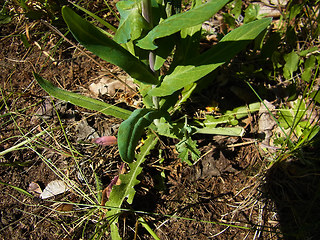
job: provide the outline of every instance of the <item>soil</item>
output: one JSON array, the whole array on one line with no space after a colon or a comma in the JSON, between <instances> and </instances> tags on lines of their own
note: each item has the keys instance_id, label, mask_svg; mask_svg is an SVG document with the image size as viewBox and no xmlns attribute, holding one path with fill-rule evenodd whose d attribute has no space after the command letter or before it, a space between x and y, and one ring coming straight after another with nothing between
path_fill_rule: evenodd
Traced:
<instances>
[{"instance_id":1,"label":"soil","mask_svg":"<svg viewBox=\"0 0 320 240\"><path fill-rule=\"evenodd\" d=\"M243 138L211 136L196 136L202 158L193 167L181 162L175 150L174 141L163 138L157 149L150 154L144 166L133 204L128 207L140 213L126 213L121 216L119 223L121 235L124 239L153 239L143 227L136 225L138 216L143 216L161 239L306 239L312 239L319 234L319 192L320 182L317 176L317 170L307 164L297 164L295 159L269 168L268 158L273 156L265 153L252 140L258 116L252 116L250 123L246 130L251 134ZM99 176L103 190L118 173L121 162L116 146L101 146L92 144L91 139L98 136L115 135L121 120L95 113L49 97L34 80L33 71L40 73L42 77L65 89L96 97L89 92L89 87L102 73L110 79L114 79L114 75L124 76L122 71L89 54L99 65L68 42L62 40L60 36L41 22L28 19L22 14L13 18L9 24L1 25L0 54L1 84L1 118L0 151L4 151L45 130L47 134L34 141L6 154L1 158L0 173L0 181L27 191L31 182L38 183L42 189L51 181L58 179L57 175L58 169L82 187L85 194L90 194L87 185L95 189L95 177ZM0 184L0 239L89 239L97 229L97 222L103 222L103 214L94 212L87 222L85 216L91 212L80 209L57 211L56 203L35 197L31 198L7 185ZM106 102L125 105L132 110L135 106L128 99L125 91L112 95L99 96ZM87 203L85 199L73 192L68 192L53 198L61 202ZM29 35L28 40L30 46L26 47L21 40L21 34ZM105 232L102 239L110 239L109 235ZM159 153L161 149L163 161L159 162ZM315 151L316 147L306 151ZM106 68L112 73L105 73Z\"/></svg>"}]
</instances>

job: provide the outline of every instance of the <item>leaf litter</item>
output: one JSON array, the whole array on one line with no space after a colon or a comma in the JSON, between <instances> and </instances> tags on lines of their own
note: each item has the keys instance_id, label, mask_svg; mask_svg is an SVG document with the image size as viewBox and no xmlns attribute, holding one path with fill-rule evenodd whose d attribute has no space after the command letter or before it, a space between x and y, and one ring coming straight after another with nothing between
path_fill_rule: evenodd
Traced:
<instances>
[{"instance_id":1,"label":"leaf litter","mask_svg":"<svg viewBox=\"0 0 320 240\"><path fill-rule=\"evenodd\" d=\"M41 200L42 199L45 199L53 197L66 192L70 190L71 189L64 181L60 180L55 180L50 182L49 182L45 188L40 195ZM74 186L73 182L72 184L71 182L71 186Z\"/></svg>"}]
</instances>

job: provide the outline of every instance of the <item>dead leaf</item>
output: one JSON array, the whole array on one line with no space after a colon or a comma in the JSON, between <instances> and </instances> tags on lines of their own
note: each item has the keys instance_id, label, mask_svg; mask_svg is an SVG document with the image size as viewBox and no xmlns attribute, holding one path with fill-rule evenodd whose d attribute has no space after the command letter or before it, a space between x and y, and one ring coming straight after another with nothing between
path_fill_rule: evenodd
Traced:
<instances>
[{"instance_id":1,"label":"dead leaf","mask_svg":"<svg viewBox=\"0 0 320 240\"><path fill-rule=\"evenodd\" d=\"M42 199L46 199L60 194L65 192L69 190L69 188L65 183L64 181L60 180L55 180L50 182L49 182L45 189L43 191L40 195L41 200Z\"/></svg>"},{"instance_id":2,"label":"dead leaf","mask_svg":"<svg viewBox=\"0 0 320 240\"><path fill-rule=\"evenodd\" d=\"M28 191L29 192L35 195L38 195L42 194L42 190L39 185L39 184L35 182L32 182L29 184Z\"/></svg>"},{"instance_id":3,"label":"dead leaf","mask_svg":"<svg viewBox=\"0 0 320 240\"><path fill-rule=\"evenodd\" d=\"M59 100L54 103L53 102L48 96L41 104L39 108L37 110L35 114L31 119L31 123L36 123L37 119L41 118L40 117L44 119L48 119L52 118L56 116L56 111L58 111L60 113L66 113L67 109L67 102Z\"/></svg>"},{"instance_id":4,"label":"dead leaf","mask_svg":"<svg viewBox=\"0 0 320 240\"><path fill-rule=\"evenodd\" d=\"M273 129L276 125L276 123L272 116L271 116L269 112L270 110L271 112L275 110L275 106L273 105L269 102L265 100L264 99L264 104L261 104L261 106L259 110L259 114L258 127L259 127L258 132L264 134L264 139L262 142L263 144L270 145L270 139L272 136L272 131ZM269 110L268 112L267 107Z\"/></svg>"},{"instance_id":5,"label":"dead leaf","mask_svg":"<svg viewBox=\"0 0 320 240\"><path fill-rule=\"evenodd\" d=\"M98 138L99 136L95 129L88 124L87 120L82 120L76 125L77 137L76 141L82 141L88 139Z\"/></svg>"},{"instance_id":6,"label":"dead leaf","mask_svg":"<svg viewBox=\"0 0 320 240\"><path fill-rule=\"evenodd\" d=\"M101 137L93 139L92 140L93 143L104 146L114 145L117 144L117 138L114 136L105 136Z\"/></svg>"},{"instance_id":7,"label":"dead leaf","mask_svg":"<svg viewBox=\"0 0 320 240\"><path fill-rule=\"evenodd\" d=\"M108 95L113 96L115 95L117 91L121 90L129 94L135 94L136 85L134 84L132 80L128 79L123 79L123 83L118 80L112 79L105 76L103 76L98 83L93 83L89 86L89 90L96 95L96 96L110 94Z\"/></svg>"},{"instance_id":8,"label":"dead leaf","mask_svg":"<svg viewBox=\"0 0 320 240\"><path fill-rule=\"evenodd\" d=\"M125 169L125 165L126 164L122 163L119 169L119 174L114 177L111 181L109 185L103 190L102 195L101 204L103 207L108 200L113 186L116 185L120 185L121 183L121 181L119 177L120 174L124 174L126 170Z\"/></svg>"},{"instance_id":9,"label":"dead leaf","mask_svg":"<svg viewBox=\"0 0 320 240\"><path fill-rule=\"evenodd\" d=\"M277 6L275 6L267 5L261 2L253 2L252 4L261 6L260 7L259 11L259 15L265 15L267 17L271 17L276 18L281 16L281 13Z\"/></svg>"},{"instance_id":10,"label":"dead leaf","mask_svg":"<svg viewBox=\"0 0 320 240\"><path fill-rule=\"evenodd\" d=\"M75 205L71 204L68 204L62 203L64 204L60 204L54 209L58 211L65 212L71 211L73 210L73 206Z\"/></svg>"}]
</instances>

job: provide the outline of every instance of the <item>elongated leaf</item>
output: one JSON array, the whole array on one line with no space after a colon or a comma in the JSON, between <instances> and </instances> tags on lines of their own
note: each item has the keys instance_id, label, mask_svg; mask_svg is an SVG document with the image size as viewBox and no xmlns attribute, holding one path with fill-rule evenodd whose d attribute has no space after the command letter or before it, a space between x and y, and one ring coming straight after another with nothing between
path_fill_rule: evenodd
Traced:
<instances>
[{"instance_id":1,"label":"elongated leaf","mask_svg":"<svg viewBox=\"0 0 320 240\"><path fill-rule=\"evenodd\" d=\"M117 31L117 29L107 22L105 21L95 14L80 6L76 4L71 2L74 6L78 8L87 14L95 19L103 25L112 31L115 32ZM107 32L104 33L108 35L108 36L113 37L113 35Z\"/></svg>"},{"instance_id":2,"label":"elongated leaf","mask_svg":"<svg viewBox=\"0 0 320 240\"><path fill-rule=\"evenodd\" d=\"M152 84L156 84L158 80L147 66L135 57L129 52L120 45L114 41L109 38L93 25L87 21L83 19L68 7L62 7L62 13L63 17L74 37L85 47L90 51L102 59L118 66L124 70L132 77L142 82Z\"/></svg>"},{"instance_id":3,"label":"elongated leaf","mask_svg":"<svg viewBox=\"0 0 320 240\"><path fill-rule=\"evenodd\" d=\"M154 119L159 118L161 113L157 111L150 109L136 109L126 121L122 122L119 128L118 133L118 142L119 152L121 157L124 162L131 163L134 159L135 149L138 143L145 128L151 124Z\"/></svg>"},{"instance_id":4,"label":"elongated leaf","mask_svg":"<svg viewBox=\"0 0 320 240\"><path fill-rule=\"evenodd\" d=\"M42 88L48 93L54 97L71 103L75 105L100 112L106 115L110 115L122 119L126 119L130 116L131 112L127 110L117 107L95 99L91 98L78 94L67 91L57 87L50 82L44 79L36 73L34 73L34 77Z\"/></svg>"},{"instance_id":5,"label":"elongated leaf","mask_svg":"<svg viewBox=\"0 0 320 240\"><path fill-rule=\"evenodd\" d=\"M197 128L196 132L194 133L205 134L223 135L230 136L243 136L244 132L244 129L241 127L205 127L203 128Z\"/></svg>"},{"instance_id":6,"label":"elongated leaf","mask_svg":"<svg viewBox=\"0 0 320 240\"><path fill-rule=\"evenodd\" d=\"M149 94L153 96L165 96L170 95L176 91L198 80L228 61L243 49L249 42L257 37L271 22L271 18L267 18L259 20L244 25L234 30L228 34L217 44L203 54L190 61L189 65L176 67L171 74L166 76L160 86L149 91Z\"/></svg>"},{"instance_id":7,"label":"elongated leaf","mask_svg":"<svg viewBox=\"0 0 320 240\"><path fill-rule=\"evenodd\" d=\"M232 114L238 119L244 118L245 117L249 115L249 113L253 113L259 111L261 104L260 102L254 102L256 103L252 103L247 106L238 107L230 111L228 111L224 114L227 115L232 115Z\"/></svg>"},{"instance_id":8,"label":"elongated leaf","mask_svg":"<svg viewBox=\"0 0 320 240\"><path fill-rule=\"evenodd\" d=\"M154 40L160 38L171 35L185 28L191 27L202 23L207 20L211 17L225 5L230 0L212 0L212 1L194 8L186 12L174 15L165 20L158 25L151 31L149 32L147 36L139 41L137 45L142 48L152 50L156 49L158 47L154 44Z\"/></svg>"},{"instance_id":9,"label":"elongated leaf","mask_svg":"<svg viewBox=\"0 0 320 240\"><path fill-rule=\"evenodd\" d=\"M136 157L137 160L134 162L129 164L130 170L127 174L120 175L121 184L113 186L112 190L110 194L109 200L106 204L107 207L114 207L106 213L107 218L110 222L110 224L112 239L121 239L119 235L117 226L118 216L121 210L120 209L123 202L127 197L127 203L131 204L133 200L135 193L134 186L140 182L137 178L140 173L141 173L142 169L141 164L145 161L145 157L149 154L150 150L153 149L158 140L156 136L152 134L147 139L141 149L140 153Z\"/></svg>"},{"instance_id":10,"label":"elongated leaf","mask_svg":"<svg viewBox=\"0 0 320 240\"><path fill-rule=\"evenodd\" d=\"M174 38L174 36L171 36L157 40L159 41L159 46L154 52L156 56L155 55L155 59L154 70L156 71L160 69L163 65L167 58L174 48L175 43Z\"/></svg>"},{"instance_id":11,"label":"elongated leaf","mask_svg":"<svg viewBox=\"0 0 320 240\"><path fill-rule=\"evenodd\" d=\"M139 222L148 232L155 240L161 240L151 228L148 224L143 217L139 217L138 220Z\"/></svg>"}]
</instances>

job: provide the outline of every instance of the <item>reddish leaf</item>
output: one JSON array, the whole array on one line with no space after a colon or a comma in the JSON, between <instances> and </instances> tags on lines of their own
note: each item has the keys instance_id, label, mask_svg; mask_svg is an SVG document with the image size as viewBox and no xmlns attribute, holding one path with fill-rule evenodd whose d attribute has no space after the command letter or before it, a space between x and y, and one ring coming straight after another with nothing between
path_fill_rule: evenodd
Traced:
<instances>
[{"instance_id":1,"label":"reddish leaf","mask_svg":"<svg viewBox=\"0 0 320 240\"><path fill-rule=\"evenodd\" d=\"M101 204L103 207L108 200L113 186L116 185L120 185L121 183L121 181L119 177L120 174L124 174L125 173L125 169L124 164L123 162L119 169L119 174L114 177L111 181L109 185L103 190L102 195Z\"/></svg>"},{"instance_id":2,"label":"reddish leaf","mask_svg":"<svg viewBox=\"0 0 320 240\"><path fill-rule=\"evenodd\" d=\"M113 145L117 144L117 138L114 136L104 136L102 137L96 138L92 140L92 142L97 144L99 145L106 146Z\"/></svg>"}]
</instances>

